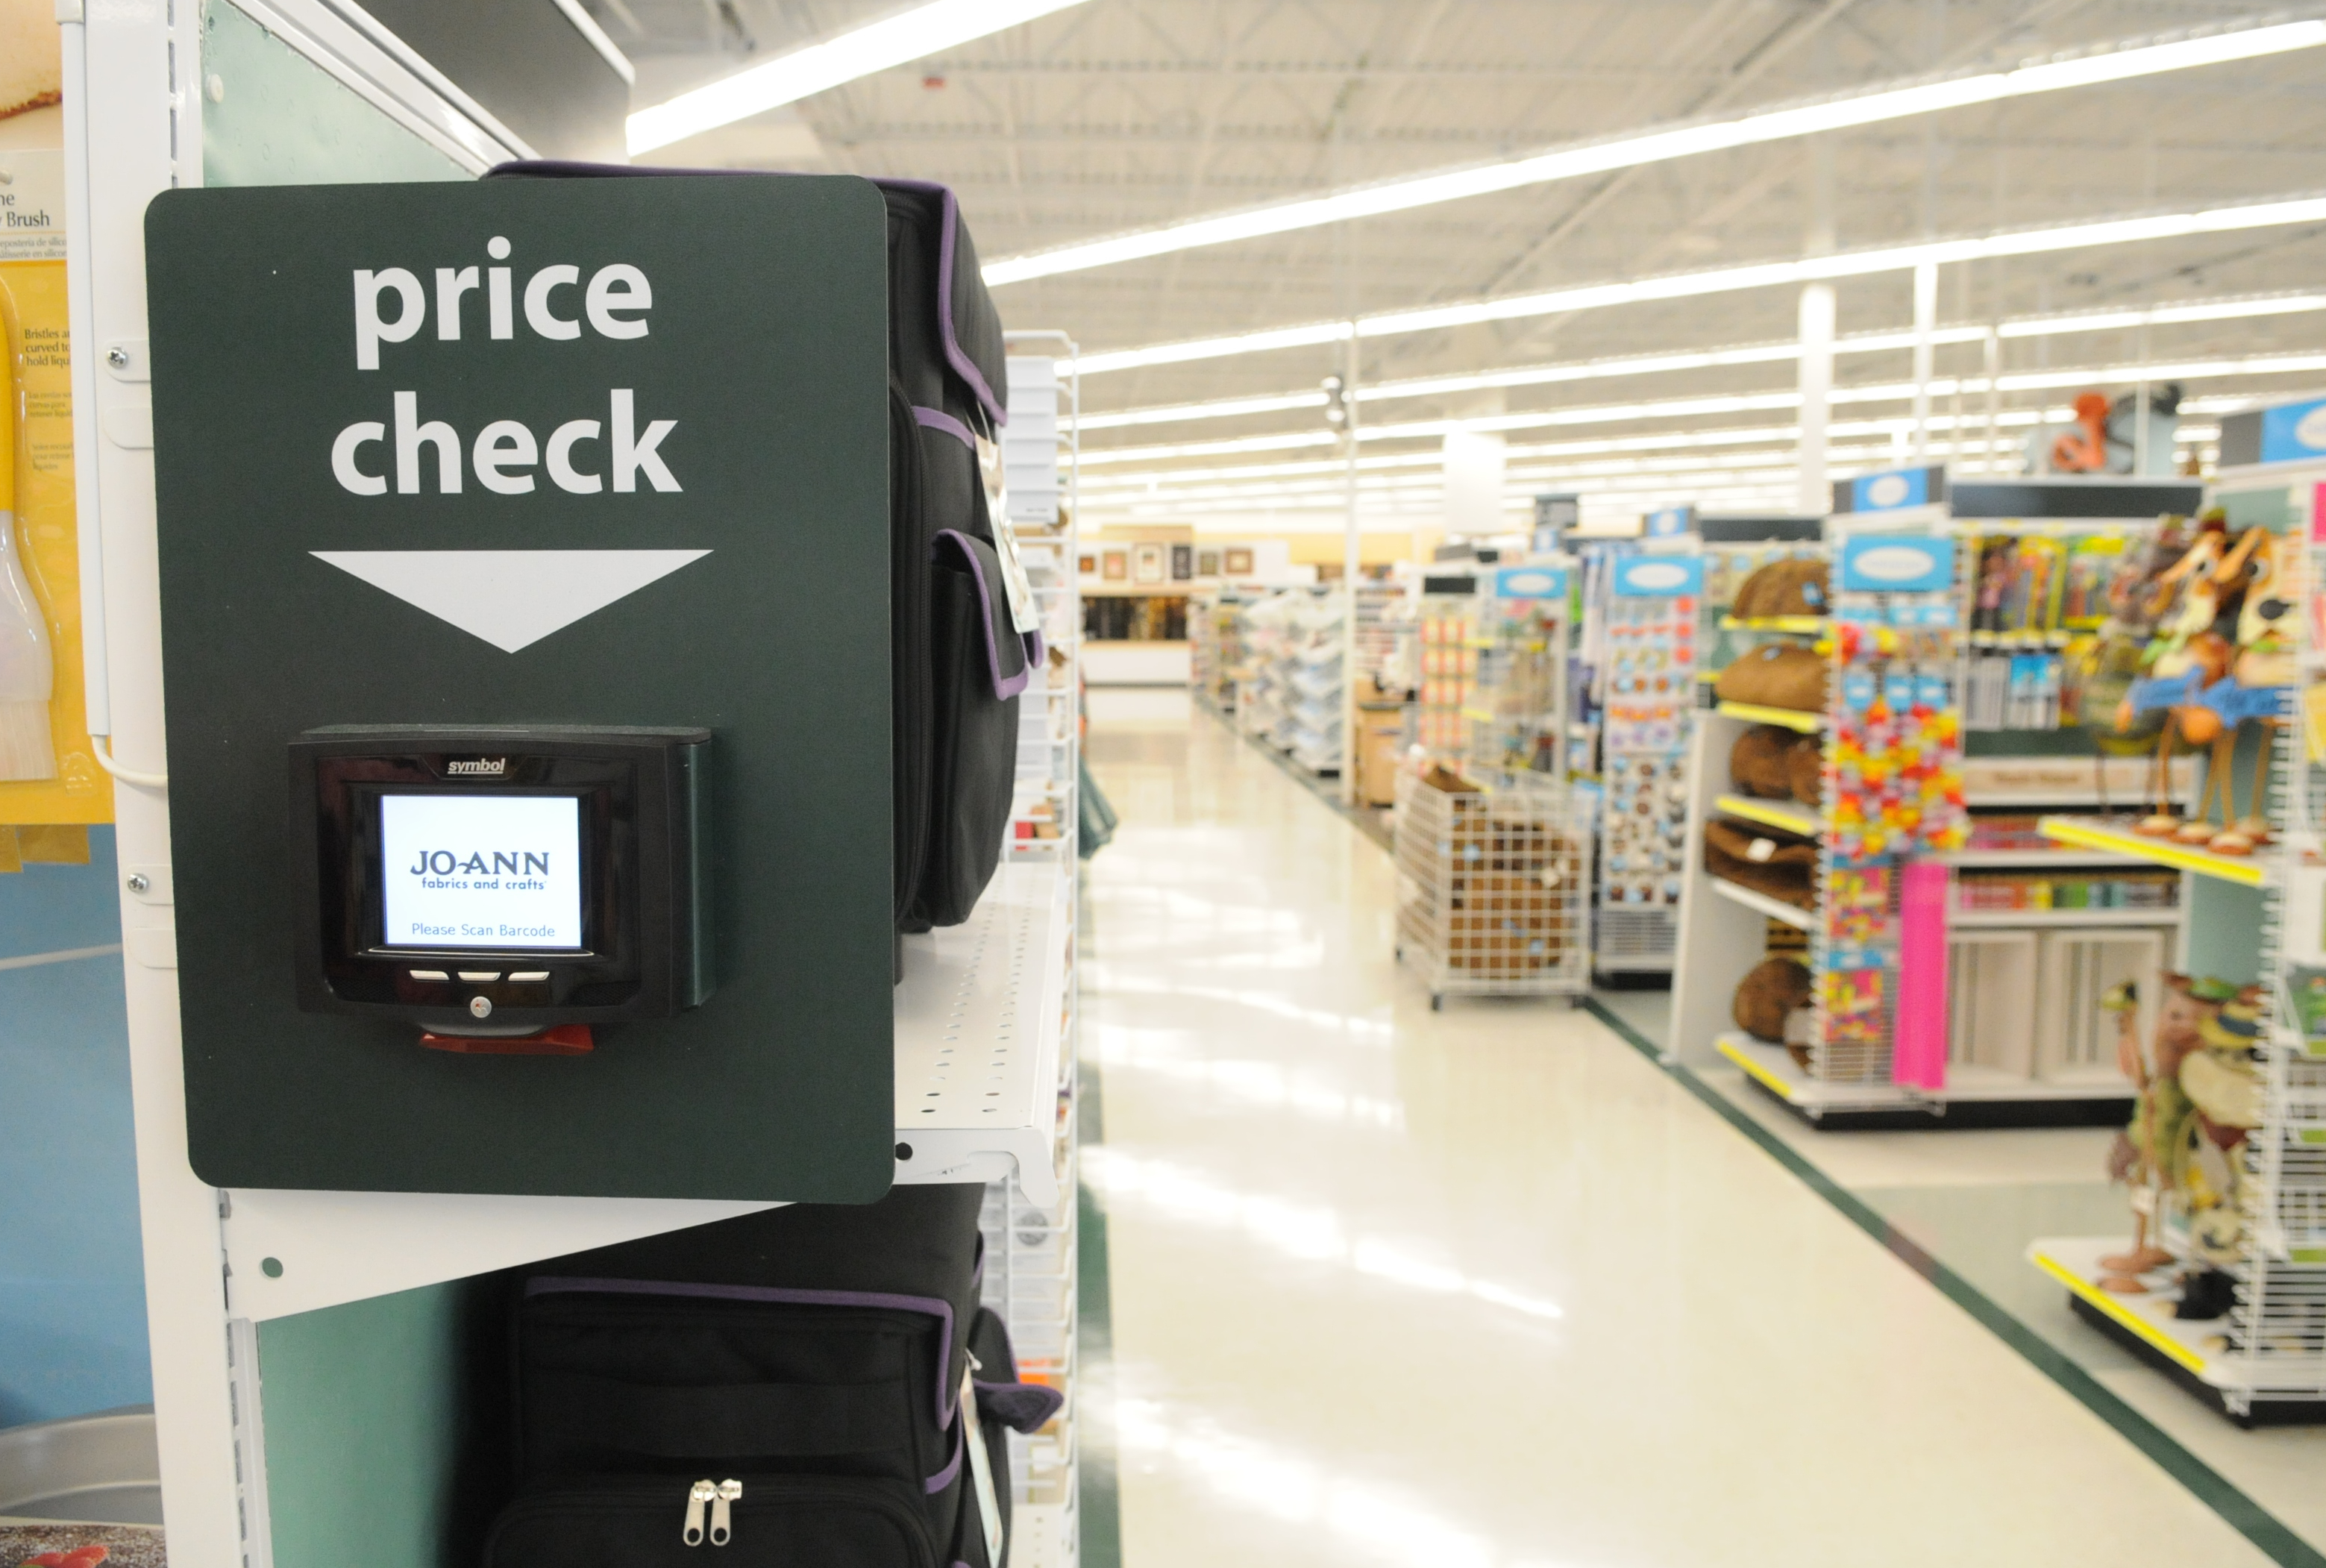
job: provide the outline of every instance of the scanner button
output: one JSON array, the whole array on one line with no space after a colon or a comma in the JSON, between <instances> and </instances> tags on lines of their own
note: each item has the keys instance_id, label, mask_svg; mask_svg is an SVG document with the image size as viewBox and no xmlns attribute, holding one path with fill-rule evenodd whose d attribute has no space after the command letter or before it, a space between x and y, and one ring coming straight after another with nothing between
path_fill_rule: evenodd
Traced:
<instances>
[{"instance_id":1,"label":"scanner button","mask_svg":"<svg viewBox=\"0 0 2326 1568\"><path fill-rule=\"evenodd\" d=\"M450 978L445 971L428 970L414 970L410 972L410 978L417 981L447 982Z\"/></svg>"},{"instance_id":2,"label":"scanner button","mask_svg":"<svg viewBox=\"0 0 2326 1568\"><path fill-rule=\"evenodd\" d=\"M550 971L517 971L509 973L507 978L511 983L544 983L550 979Z\"/></svg>"},{"instance_id":3,"label":"scanner button","mask_svg":"<svg viewBox=\"0 0 2326 1568\"><path fill-rule=\"evenodd\" d=\"M490 982L499 979L499 971L458 971L458 977L461 981L473 983Z\"/></svg>"}]
</instances>

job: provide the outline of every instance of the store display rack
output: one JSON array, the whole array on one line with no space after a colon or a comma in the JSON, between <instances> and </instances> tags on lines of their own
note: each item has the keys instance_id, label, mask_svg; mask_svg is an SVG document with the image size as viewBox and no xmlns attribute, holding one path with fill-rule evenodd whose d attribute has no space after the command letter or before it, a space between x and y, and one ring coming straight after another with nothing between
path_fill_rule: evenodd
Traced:
<instances>
[{"instance_id":1,"label":"store display rack","mask_svg":"<svg viewBox=\"0 0 2326 1568\"><path fill-rule=\"evenodd\" d=\"M2250 1129L2231 1153L2227 1194L2238 1229L2228 1253L2197 1246L2189 1192L2160 1183L2138 1193L2151 1215L2149 1239L2175 1258L2172 1269L2144 1277L2151 1291L2126 1296L2101 1288L2099 1257L2124 1249L2126 1236L2041 1239L2029 1248L2029 1263L2068 1288L2073 1310L2242 1425L2326 1418L2326 1043L2298 1001L2326 966L2326 769L2306 728L2299 697L2324 671L2312 615L2293 615L2280 625L2293 643L2296 685L2282 688L2265 795L2270 838L2252 857L2231 856L2130 832L2126 819L2046 816L2041 829L2054 840L2178 870L2193 892L2191 923L2204 927L2205 965L2233 984L2253 981L2261 1005L2261 1033L2240 1071L2251 1072ZM2278 595L2314 608L2326 571L2326 462L2315 459L2224 467L2206 499L2225 508L2232 533L2260 525L2278 535L2282 568L2293 573ZM2202 1266L2228 1275L2235 1295L2227 1313L2207 1323L2171 1318L2171 1272Z\"/></svg>"},{"instance_id":2,"label":"store display rack","mask_svg":"<svg viewBox=\"0 0 2326 1568\"><path fill-rule=\"evenodd\" d=\"M1694 760L1683 968L1675 999L1675 1050L1692 1062L1727 1064L1814 1127L1828 1127L2119 1124L2129 1111L2131 1087L2115 1068L2111 1043L2100 1039L2097 999L2108 982L2178 963L2186 940L2186 890L2169 904L2125 906L2122 889L2092 886L2149 864L2104 844L1974 846L1946 852L1919 850L1899 862L1944 868L1946 1062L1938 1085L1899 1081L1886 1045L1854 1048L1847 1062L1814 1049L1809 1064L1736 1030L1727 1015L1731 989L1782 927L1810 933L1812 955L1822 942L1829 854L1814 886L1819 905L1810 911L1711 877L1702 864L1703 821L1715 818L1826 842L1827 811L1743 795L1728 784L1727 752L1748 726L1770 723L1803 734L1831 733L1835 716L1723 701L1702 717ZM1968 811L2070 811L2107 798L2136 799L2144 784L2143 761L2033 756L1970 758L1962 765ZM2030 526L1954 514L1987 509L1976 489L1876 515L1838 514L1828 533L1875 527L1958 541L1957 626L1968 624L1975 588L1960 552L1969 535ZM1723 647L1735 652L1774 638L1830 644L1826 617L1738 617L1724 614L1717 620ZM2036 883L2024 907L1980 906L1969 883ZM2088 496L2050 498L2042 486L2014 486L2010 503L2030 512L2089 504ZM2080 531L2151 529L2154 518L2077 519ZM2186 765L2173 775L2176 794L2188 788Z\"/></svg>"}]
</instances>

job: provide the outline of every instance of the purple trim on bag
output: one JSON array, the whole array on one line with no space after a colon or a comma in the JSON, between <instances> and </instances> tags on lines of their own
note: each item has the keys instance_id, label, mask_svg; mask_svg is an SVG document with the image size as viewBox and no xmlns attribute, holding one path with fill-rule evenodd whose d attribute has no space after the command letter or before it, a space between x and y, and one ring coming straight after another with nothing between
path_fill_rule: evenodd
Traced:
<instances>
[{"instance_id":1,"label":"purple trim on bag","mask_svg":"<svg viewBox=\"0 0 2326 1568\"><path fill-rule=\"evenodd\" d=\"M1043 1385L1017 1382L989 1382L973 1379L972 1386L982 1418L988 1415L1021 1434L1031 1435L1056 1414L1065 1401L1062 1392Z\"/></svg>"},{"instance_id":2,"label":"purple trim on bag","mask_svg":"<svg viewBox=\"0 0 2326 1568\"><path fill-rule=\"evenodd\" d=\"M945 1489L958 1475L965 1452L964 1439L965 1423L956 1422L953 1429L954 1439L951 1459L942 1471L924 1480L925 1495L934 1495Z\"/></svg>"},{"instance_id":3,"label":"purple trim on bag","mask_svg":"<svg viewBox=\"0 0 2326 1568\"><path fill-rule=\"evenodd\" d=\"M811 1290L662 1281L538 1276L527 1280L524 1295L528 1299L544 1294L577 1293L687 1297L763 1304L844 1306L919 1313L937 1317L942 1324L937 1353L937 1419L941 1429L953 1424L955 1401L949 1364L954 1319L952 1305L941 1299L880 1293Z\"/></svg>"},{"instance_id":4,"label":"purple trim on bag","mask_svg":"<svg viewBox=\"0 0 2326 1568\"><path fill-rule=\"evenodd\" d=\"M932 429L951 435L973 450L976 446L976 438L963 422L941 410L914 404L913 411L916 423L923 428Z\"/></svg>"},{"instance_id":5,"label":"purple trim on bag","mask_svg":"<svg viewBox=\"0 0 2326 1568\"><path fill-rule=\"evenodd\" d=\"M906 179L877 178L872 182L883 188L934 192L942 197L940 268L938 280L941 334L948 361L978 396L998 427L1008 424L1006 401L994 393L973 361L960 348L954 329L952 296L955 251L955 232L959 222L957 197L950 188L938 182Z\"/></svg>"},{"instance_id":6,"label":"purple trim on bag","mask_svg":"<svg viewBox=\"0 0 2326 1568\"><path fill-rule=\"evenodd\" d=\"M1019 696L1028 686L1034 663L1029 656L1019 673L1005 679L1000 673L997 643L993 631L993 600L991 586L986 582L981 558L972 545L972 538L957 530L942 530L935 535L936 541L954 540L968 562L976 581L984 613L982 617L991 678L997 699L1004 700ZM1031 634L1020 634L1021 654L1025 652L1024 637L1031 636L1039 646L1039 629Z\"/></svg>"},{"instance_id":7,"label":"purple trim on bag","mask_svg":"<svg viewBox=\"0 0 2326 1568\"><path fill-rule=\"evenodd\" d=\"M952 284L955 253L954 234L958 220L958 201L951 189L938 182L903 179L878 178L870 181L879 187L937 193L942 199L939 294L941 336L949 365L968 383L998 427L1008 424L1006 400L997 397L974 363L959 346L953 320ZM572 160L522 160L505 162L487 171L487 176L523 176L557 178L684 175L692 176L783 177L787 172L615 165Z\"/></svg>"}]
</instances>

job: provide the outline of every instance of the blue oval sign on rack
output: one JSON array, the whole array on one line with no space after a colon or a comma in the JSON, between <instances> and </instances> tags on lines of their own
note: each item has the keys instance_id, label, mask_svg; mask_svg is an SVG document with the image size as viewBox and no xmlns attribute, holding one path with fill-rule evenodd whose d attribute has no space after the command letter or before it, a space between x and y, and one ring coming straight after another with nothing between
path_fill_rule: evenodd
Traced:
<instances>
[{"instance_id":1,"label":"blue oval sign on rack","mask_svg":"<svg viewBox=\"0 0 2326 1568\"><path fill-rule=\"evenodd\" d=\"M1493 579L1495 597L1503 598L1538 598L1564 597L1568 590L1568 575L1565 566L1549 565L1527 565L1498 569Z\"/></svg>"},{"instance_id":2,"label":"blue oval sign on rack","mask_svg":"<svg viewBox=\"0 0 2326 1568\"><path fill-rule=\"evenodd\" d=\"M1614 561L1610 587L1614 595L1639 597L1676 597L1701 593L1704 580L1704 561L1700 556L1643 555L1621 557Z\"/></svg>"},{"instance_id":3,"label":"blue oval sign on rack","mask_svg":"<svg viewBox=\"0 0 2326 1568\"><path fill-rule=\"evenodd\" d=\"M1951 541L1922 535L1876 534L1850 539L1844 543L1840 587L1845 590L1884 592L1931 592L1951 588L1954 578L1955 550Z\"/></svg>"}]
</instances>

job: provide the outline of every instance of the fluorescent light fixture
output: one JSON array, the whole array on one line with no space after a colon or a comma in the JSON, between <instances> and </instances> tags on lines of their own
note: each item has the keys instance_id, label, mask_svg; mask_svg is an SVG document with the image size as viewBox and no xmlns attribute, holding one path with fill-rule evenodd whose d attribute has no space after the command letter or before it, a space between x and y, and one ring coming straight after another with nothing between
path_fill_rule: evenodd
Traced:
<instances>
[{"instance_id":1,"label":"fluorescent light fixture","mask_svg":"<svg viewBox=\"0 0 2326 1568\"><path fill-rule=\"evenodd\" d=\"M1894 85L1843 97L1558 148L1518 159L1361 186L1318 197L1213 216L992 263L982 270L988 285L997 285L1400 211L1533 185L2017 97L2298 51L2326 44L2326 21L2313 19L2238 28L2154 42L2137 40L2071 59L2048 60L2018 68Z\"/></svg>"},{"instance_id":2,"label":"fluorescent light fixture","mask_svg":"<svg viewBox=\"0 0 2326 1568\"><path fill-rule=\"evenodd\" d=\"M630 115L627 122L628 148L632 156L758 115L851 80L920 59L1080 4L1083 0L933 0L927 3L757 65Z\"/></svg>"},{"instance_id":3,"label":"fluorescent light fixture","mask_svg":"<svg viewBox=\"0 0 2326 1568\"><path fill-rule=\"evenodd\" d=\"M1570 383L1587 380L1793 361L1799 355L1799 342L1789 340L1696 351L1667 352L1362 385L1354 394L1361 403ZM2161 325L2198 323L2326 311L2326 292L2223 298L2149 309L2043 315L2006 320L2000 324L1999 337L2015 339ZM1251 415L1324 406L1324 394L1311 392L1124 410L1084 416L1080 427L1085 431ZM1912 330L1885 330L1845 336L1835 342L1836 354L1911 350L1916 340ZM1985 328L1949 325L1932 332L1933 344L1945 347L1981 341Z\"/></svg>"},{"instance_id":4,"label":"fluorescent light fixture","mask_svg":"<svg viewBox=\"0 0 2326 1568\"><path fill-rule=\"evenodd\" d=\"M1577 286L1529 295L1385 313L1369 317L1084 356L1078 366L1084 376L1132 368L1237 356L1279 348L1344 341L1352 334L1367 339L1652 301L1698 297L1762 287L1909 271L1925 263L1944 264L2326 220L2326 196L2266 200L2188 212L2000 232L1987 236L1884 247L1620 283Z\"/></svg>"},{"instance_id":5,"label":"fluorescent light fixture","mask_svg":"<svg viewBox=\"0 0 2326 1568\"><path fill-rule=\"evenodd\" d=\"M1493 432L1656 419L1696 418L1798 409L1802 398L1798 389L1776 389L1763 392L1578 406L1464 419L1441 419L1359 426L1359 442L1433 439L1457 429ZM2006 374L1996 378L1998 390L2006 393L2232 376L2314 375L2326 371L2326 353L2308 352L2065 368ZM1080 459L1085 469L1240 452L1329 446L1339 439L1335 432L1317 431L1204 442L1084 451ZM1916 391L1912 382L1836 387L1831 397L1835 405L1911 401ZM1985 394L1988 385L1985 376L1935 377L1928 388L1933 397Z\"/></svg>"}]
</instances>

